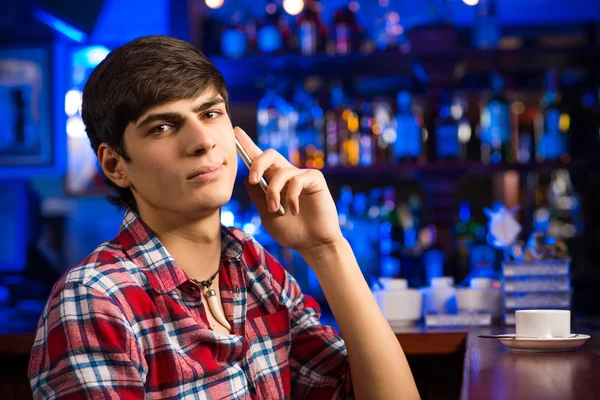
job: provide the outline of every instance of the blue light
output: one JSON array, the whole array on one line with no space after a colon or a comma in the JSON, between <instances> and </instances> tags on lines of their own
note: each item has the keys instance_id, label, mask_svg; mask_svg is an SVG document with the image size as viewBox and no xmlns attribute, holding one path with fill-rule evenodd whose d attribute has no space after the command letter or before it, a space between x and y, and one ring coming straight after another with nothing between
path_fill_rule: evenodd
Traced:
<instances>
[{"instance_id":1,"label":"blue light","mask_svg":"<svg viewBox=\"0 0 600 400\"><path fill-rule=\"evenodd\" d=\"M229 226L229 227L234 225L235 217L233 212L231 211L222 211L221 214L220 218L221 222L224 226Z\"/></svg>"},{"instance_id":2,"label":"blue light","mask_svg":"<svg viewBox=\"0 0 600 400\"><path fill-rule=\"evenodd\" d=\"M232 28L226 30L222 32L221 37L221 43L222 41L221 49L224 55L228 57L235 58L240 57L244 55L247 49L247 39L246 34L241 31L237 29Z\"/></svg>"},{"instance_id":3,"label":"blue light","mask_svg":"<svg viewBox=\"0 0 600 400\"><path fill-rule=\"evenodd\" d=\"M593 107L595 103L595 99L593 94L588 92L582 98L582 104L587 108L591 108Z\"/></svg>"},{"instance_id":4,"label":"blue light","mask_svg":"<svg viewBox=\"0 0 600 400\"><path fill-rule=\"evenodd\" d=\"M382 240L380 243L380 252L385 255L389 255L391 253L392 245L391 240Z\"/></svg>"},{"instance_id":5,"label":"blue light","mask_svg":"<svg viewBox=\"0 0 600 400\"><path fill-rule=\"evenodd\" d=\"M99 63L103 61L110 52L110 50L103 46L92 46L84 48L78 51L74 54L73 61L74 65L85 68L95 68Z\"/></svg>"},{"instance_id":6,"label":"blue light","mask_svg":"<svg viewBox=\"0 0 600 400\"><path fill-rule=\"evenodd\" d=\"M387 222L383 222L380 226L380 234L383 236L389 236L391 233L391 223Z\"/></svg>"},{"instance_id":7,"label":"blue light","mask_svg":"<svg viewBox=\"0 0 600 400\"><path fill-rule=\"evenodd\" d=\"M243 231L250 235L254 235L256 231L256 227L254 224L250 223L247 223L243 225Z\"/></svg>"},{"instance_id":8,"label":"blue light","mask_svg":"<svg viewBox=\"0 0 600 400\"><path fill-rule=\"evenodd\" d=\"M266 25L261 28L258 32L258 47L261 52L269 54L281 49L283 42L280 30L276 26Z\"/></svg>"},{"instance_id":9,"label":"blue light","mask_svg":"<svg viewBox=\"0 0 600 400\"><path fill-rule=\"evenodd\" d=\"M469 202L467 201L463 201L460 203L459 214L459 218L461 222L466 222L470 220L471 215Z\"/></svg>"},{"instance_id":10,"label":"blue light","mask_svg":"<svg viewBox=\"0 0 600 400\"><path fill-rule=\"evenodd\" d=\"M321 107L316 106L312 108L312 115L314 119L319 119L323 117L323 111Z\"/></svg>"},{"instance_id":11,"label":"blue light","mask_svg":"<svg viewBox=\"0 0 600 400\"><path fill-rule=\"evenodd\" d=\"M435 249L430 249L424 253L423 257L423 261L425 265L426 277L428 287L431 283L431 280L434 278L443 276L444 272L444 266L445 256L443 252L439 250Z\"/></svg>"},{"instance_id":12,"label":"blue light","mask_svg":"<svg viewBox=\"0 0 600 400\"><path fill-rule=\"evenodd\" d=\"M501 154L499 153L493 153L491 156L491 163L493 164L497 164L501 162Z\"/></svg>"},{"instance_id":13,"label":"blue light","mask_svg":"<svg viewBox=\"0 0 600 400\"><path fill-rule=\"evenodd\" d=\"M83 32L48 13L42 10L38 9L34 12L34 15L37 19L46 24L56 31L69 38L70 39L79 43L82 43L87 40L87 35Z\"/></svg>"},{"instance_id":14,"label":"blue light","mask_svg":"<svg viewBox=\"0 0 600 400\"><path fill-rule=\"evenodd\" d=\"M416 246L417 238L417 234L415 229L411 227L410 228L406 228L404 233L405 237L405 246L410 249L414 248Z\"/></svg>"},{"instance_id":15,"label":"blue light","mask_svg":"<svg viewBox=\"0 0 600 400\"><path fill-rule=\"evenodd\" d=\"M381 264L381 273L383 277L395 277L400 275L401 271L401 263L398 259L391 257L383 257Z\"/></svg>"}]
</instances>

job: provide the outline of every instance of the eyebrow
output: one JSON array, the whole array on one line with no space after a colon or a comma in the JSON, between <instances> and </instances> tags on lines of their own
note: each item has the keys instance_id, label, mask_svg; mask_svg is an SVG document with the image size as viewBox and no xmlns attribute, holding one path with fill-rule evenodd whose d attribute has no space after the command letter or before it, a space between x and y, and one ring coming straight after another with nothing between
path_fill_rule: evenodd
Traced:
<instances>
[{"instance_id":1,"label":"eyebrow","mask_svg":"<svg viewBox=\"0 0 600 400\"><path fill-rule=\"evenodd\" d=\"M137 126L137 128L141 128L153 122L158 121L171 121L183 118L182 117L181 114L177 113L169 112L164 113L156 113L150 114L141 122ZM195 106L192 111L195 113L199 113L206 110L210 109L216 105L225 103L224 99L220 97L214 97Z\"/></svg>"}]
</instances>

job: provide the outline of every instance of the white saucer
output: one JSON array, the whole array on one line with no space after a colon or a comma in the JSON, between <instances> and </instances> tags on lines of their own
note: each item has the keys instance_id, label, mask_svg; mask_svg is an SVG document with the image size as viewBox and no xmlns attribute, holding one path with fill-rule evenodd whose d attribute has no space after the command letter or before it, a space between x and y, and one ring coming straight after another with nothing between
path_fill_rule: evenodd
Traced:
<instances>
[{"instance_id":1,"label":"white saucer","mask_svg":"<svg viewBox=\"0 0 600 400\"><path fill-rule=\"evenodd\" d=\"M498 338L502 343L516 352L561 352L572 351L581 346L591 337L589 335L579 334L576 337L564 338Z\"/></svg>"}]
</instances>

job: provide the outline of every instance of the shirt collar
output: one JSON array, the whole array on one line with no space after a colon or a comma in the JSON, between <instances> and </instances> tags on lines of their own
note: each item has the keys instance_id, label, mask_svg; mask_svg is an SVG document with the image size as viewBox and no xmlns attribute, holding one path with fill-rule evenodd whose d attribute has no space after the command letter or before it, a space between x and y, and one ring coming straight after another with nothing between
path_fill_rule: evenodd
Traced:
<instances>
[{"instance_id":1,"label":"shirt collar","mask_svg":"<svg viewBox=\"0 0 600 400\"><path fill-rule=\"evenodd\" d=\"M118 240L128 256L148 278L151 285L155 290L161 293L166 293L176 288L190 279L186 273L176 262L154 233L143 221L138 214L131 210L126 210L118 236ZM243 252L243 244L228 227L221 225L220 229L221 235L221 262L239 260Z\"/></svg>"}]
</instances>

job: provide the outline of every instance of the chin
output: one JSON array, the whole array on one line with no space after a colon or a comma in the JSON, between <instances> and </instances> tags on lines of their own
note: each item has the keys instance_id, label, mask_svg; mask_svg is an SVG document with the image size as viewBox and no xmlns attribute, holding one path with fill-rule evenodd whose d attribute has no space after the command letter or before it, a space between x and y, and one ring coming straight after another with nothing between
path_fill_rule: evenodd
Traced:
<instances>
[{"instance_id":1,"label":"chin","mask_svg":"<svg viewBox=\"0 0 600 400\"><path fill-rule=\"evenodd\" d=\"M195 197L194 202L192 208L196 210L217 210L229 202L232 196L232 190L227 190L224 188L220 188L218 189L214 189L209 192L201 193Z\"/></svg>"}]
</instances>

